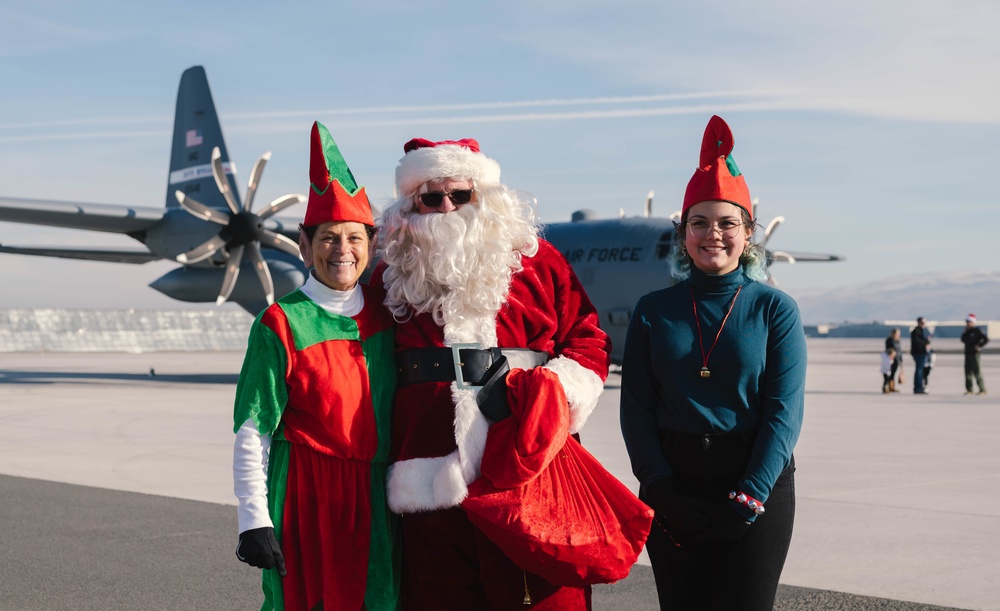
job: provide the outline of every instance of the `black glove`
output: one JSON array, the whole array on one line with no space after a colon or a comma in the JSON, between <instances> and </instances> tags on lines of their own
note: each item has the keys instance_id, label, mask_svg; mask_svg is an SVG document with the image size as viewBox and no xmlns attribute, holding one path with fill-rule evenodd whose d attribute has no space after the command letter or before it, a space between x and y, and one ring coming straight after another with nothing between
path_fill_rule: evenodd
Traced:
<instances>
[{"instance_id":1,"label":"black glove","mask_svg":"<svg viewBox=\"0 0 1000 611\"><path fill-rule=\"evenodd\" d=\"M236 555L239 560L257 568L266 569L277 568L278 574L283 577L286 575L285 562L278 543L275 537L273 527L262 527L241 532L239 536L239 543L236 549Z\"/></svg>"},{"instance_id":2,"label":"black glove","mask_svg":"<svg viewBox=\"0 0 1000 611\"><path fill-rule=\"evenodd\" d=\"M506 378L510 370L506 356L499 355L486 372L486 381L478 393L476 399L478 407L485 417L493 422L497 422L511 415L511 410L507 401L507 393Z\"/></svg>"},{"instance_id":3,"label":"black glove","mask_svg":"<svg viewBox=\"0 0 1000 611\"><path fill-rule=\"evenodd\" d=\"M752 523L745 518L734 503L727 501L727 502L709 505L708 514L711 519L711 526L696 537L699 541L735 541L740 539L750 527Z\"/></svg>"},{"instance_id":4,"label":"black glove","mask_svg":"<svg viewBox=\"0 0 1000 611\"><path fill-rule=\"evenodd\" d=\"M657 480L645 489L645 496L657 514L663 517L667 524L681 533L688 534L694 534L706 530L711 524L711 520L706 512L710 504L693 497L677 493L670 477L666 477Z\"/></svg>"}]
</instances>

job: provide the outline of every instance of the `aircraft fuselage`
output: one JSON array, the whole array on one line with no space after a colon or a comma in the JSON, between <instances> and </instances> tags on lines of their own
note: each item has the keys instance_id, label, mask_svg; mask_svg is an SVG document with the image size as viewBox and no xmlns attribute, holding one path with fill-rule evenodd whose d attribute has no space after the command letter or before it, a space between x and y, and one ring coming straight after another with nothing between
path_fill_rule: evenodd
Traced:
<instances>
[{"instance_id":1,"label":"aircraft fuselage","mask_svg":"<svg viewBox=\"0 0 1000 611\"><path fill-rule=\"evenodd\" d=\"M541 234L567 258L599 314L601 326L611 337L613 362L620 363L629 320L636 301L645 294L672 284L666 263L674 233L673 222L667 218L649 217L578 221L545 225Z\"/></svg>"}]
</instances>

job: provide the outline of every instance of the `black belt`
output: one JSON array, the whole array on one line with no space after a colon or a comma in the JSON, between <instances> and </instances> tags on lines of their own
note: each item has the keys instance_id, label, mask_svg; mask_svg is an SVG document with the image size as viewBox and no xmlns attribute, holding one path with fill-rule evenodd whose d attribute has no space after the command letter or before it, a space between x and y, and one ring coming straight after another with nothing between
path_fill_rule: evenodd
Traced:
<instances>
[{"instance_id":1,"label":"black belt","mask_svg":"<svg viewBox=\"0 0 1000 611\"><path fill-rule=\"evenodd\" d=\"M458 381L459 389L483 385L489 377L487 373L494 361L502 356L507 358L509 367L527 369L545 364L548 360L547 353L526 349L496 348L481 348L475 344L457 344L450 347L436 347L404 350L396 354L397 376L397 385L401 387L411 384L427 382L445 382Z\"/></svg>"}]
</instances>

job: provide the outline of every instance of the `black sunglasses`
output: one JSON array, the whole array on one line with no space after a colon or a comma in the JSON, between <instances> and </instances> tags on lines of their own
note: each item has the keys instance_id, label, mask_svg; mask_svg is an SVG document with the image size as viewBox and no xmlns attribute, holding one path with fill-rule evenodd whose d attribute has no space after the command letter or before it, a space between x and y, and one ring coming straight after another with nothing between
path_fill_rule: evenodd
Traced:
<instances>
[{"instance_id":1,"label":"black sunglasses","mask_svg":"<svg viewBox=\"0 0 1000 611\"><path fill-rule=\"evenodd\" d=\"M455 206L458 206L470 203L474 194L474 189L463 189L449 192L427 192L419 195L420 202L425 206L429 208L438 208L443 204L445 197L449 198Z\"/></svg>"}]
</instances>

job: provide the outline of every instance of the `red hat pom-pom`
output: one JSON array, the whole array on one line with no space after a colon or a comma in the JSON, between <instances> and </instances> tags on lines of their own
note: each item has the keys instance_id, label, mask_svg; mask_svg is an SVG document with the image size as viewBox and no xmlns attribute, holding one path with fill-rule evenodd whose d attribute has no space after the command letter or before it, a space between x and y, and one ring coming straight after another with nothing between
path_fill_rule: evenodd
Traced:
<instances>
[{"instance_id":1,"label":"red hat pom-pom","mask_svg":"<svg viewBox=\"0 0 1000 611\"><path fill-rule=\"evenodd\" d=\"M321 193L325 191L330 183L331 179L320 131L320 123L314 122L311 132L310 161L309 177L314 189Z\"/></svg>"},{"instance_id":2,"label":"red hat pom-pom","mask_svg":"<svg viewBox=\"0 0 1000 611\"><path fill-rule=\"evenodd\" d=\"M714 164L719 157L725 158L729 156L734 147L734 140L732 132L727 123L719 116L713 114L706 128L701 149L700 167L705 168Z\"/></svg>"}]
</instances>

